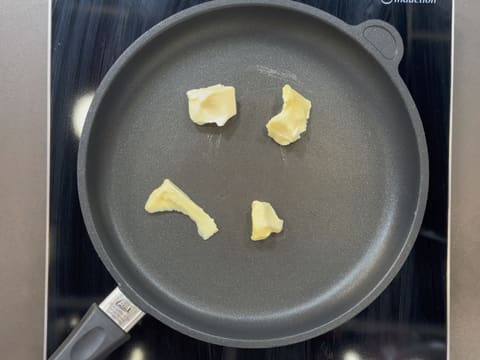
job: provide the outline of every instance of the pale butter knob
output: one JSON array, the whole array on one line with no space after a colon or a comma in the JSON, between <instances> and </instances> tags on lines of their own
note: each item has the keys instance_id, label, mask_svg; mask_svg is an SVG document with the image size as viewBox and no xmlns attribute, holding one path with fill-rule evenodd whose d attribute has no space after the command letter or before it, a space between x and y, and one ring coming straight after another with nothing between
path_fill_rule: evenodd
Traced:
<instances>
[{"instance_id":1,"label":"pale butter knob","mask_svg":"<svg viewBox=\"0 0 480 360\"><path fill-rule=\"evenodd\" d=\"M199 235L205 240L209 238L218 231L215 221L199 206L188 197L184 192L168 179L165 179L160 187L154 190L150 195L145 205L145 210L150 213L169 211L177 211L190 217L196 224Z\"/></svg>"},{"instance_id":2,"label":"pale butter knob","mask_svg":"<svg viewBox=\"0 0 480 360\"><path fill-rule=\"evenodd\" d=\"M282 231L284 221L278 217L278 216L270 203L256 200L252 202L252 209L251 213L252 223L252 232L251 239L255 241L259 240L263 240L269 237L273 233L278 233Z\"/></svg>"},{"instance_id":3,"label":"pale butter knob","mask_svg":"<svg viewBox=\"0 0 480 360\"><path fill-rule=\"evenodd\" d=\"M235 95L235 88L231 86L226 86L219 84L210 87L195 89L187 91L189 114L190 117L193 122L199 125L214 123L218 126L224 126L228 120L237 114L236 100Z\"/></svg>"},{"instance_id":4,"label":"pale butter knob","mask_svg":"<svg viewBox=\"0 0 480 360\"><path fill-rule=\"evenodd\" d=\"M307 120L309 119L311 106L311 102L296 91L289 85L285 85L282 90L283 106L281 112L270 119L266 126L268 131L268 135L280 145L288 145L300 139L302 133L306 132L307 126Z\"/></svg>"}]
</instances>

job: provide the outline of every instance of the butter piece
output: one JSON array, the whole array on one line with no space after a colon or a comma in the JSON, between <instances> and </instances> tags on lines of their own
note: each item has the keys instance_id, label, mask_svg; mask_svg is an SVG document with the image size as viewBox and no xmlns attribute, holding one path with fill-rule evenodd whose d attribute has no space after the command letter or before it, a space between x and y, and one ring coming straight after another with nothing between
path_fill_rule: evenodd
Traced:
<instances>
[{"instance_id":1,"label":"butter piece","mask_svg":"<svg viewBox=\"0 0 480 360\"><path fill-rule=\"evenodd\" d=\"M282 111L271 119L266 126L268 130L268 135L280 145L288 145L300 139L300 135L307 130L307 121L310 115L311 102L293 89L288 84L283 87L282 92L283 104Z\"/></svg>"},{"instance_id":2,"label":"butter piece","mask_svg":"<svg viewBox=\"0 0 480 360\"><path fill-rule=\"evenodd\" d=\"M252 232L251 239L255 241L259 240L263 240L269 237L273 233L278 233L282 231L284 221L278 217L278 216L270 203L256 200L252 202L252 210L251 214L252 220Z\"/></svg>"},{"instance_id":3,"label":"butter piece","mask_svg":"<svg viewBox=\"0 0 480 360\"><path fill-rule=\"evenodd\" d=\"M168 179L165 179L160 187L154 190L150 195L145 205L145 210L150 213L169 211L177 211L188 216L196 223L198 232L205 241L218 231L217 225L215 223L214 219L209 216L205 211L188 197L184 192Z\"/></svg>"},{"instance_id":4,"label":"butter piece","mask_svg":"<svg viewBox=\"0 0 480 360\"><path fill-rule=\"evenodd\" d=\"M202 125L210 123L214 123L218 126L224 126L229 119L237 113L235 93L235 88L231 86L226 86L220 84L204 88L190 90L186 92L189 103L189 114L192 121L198 125Z\"/></svg>"}]
</instances>

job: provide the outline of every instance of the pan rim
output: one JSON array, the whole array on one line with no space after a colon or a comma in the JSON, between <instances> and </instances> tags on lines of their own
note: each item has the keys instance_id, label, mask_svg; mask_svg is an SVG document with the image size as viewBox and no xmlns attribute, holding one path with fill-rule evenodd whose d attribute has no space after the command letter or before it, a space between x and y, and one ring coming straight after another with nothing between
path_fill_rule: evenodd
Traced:
<instances>
[{"instance_id":1,"label":"pan rim","mask_svg":"<svg viewBox=\"0 0 480 360\"><path fill-rule=\"evenodd\" d=\"M422 223L427 201L429 174L427 145L421 119L413 99L398 72L397 63L387 62L370 46L358 36L357 26L348 24L328 13L314 7L289 0L217 0L194 6L175 14L155 25L136 40L123 52L108 71L97 89L87 115L78 149L77 176L78 190L81 209L90 239L99 257L122 291L141 309L163 323L182 333L197 339L220 345L244 348L261 348L287 345L309 339L327 332L351 319L374 301L387 287L402 267L414 244ZM126 281L108 254L99 235L92 215L87 186L87 174L86 170L88 149L92 127L101 102L116 76L130 61L138 53L152 40L162 33L185 21L211 11L235 7L247 7L250 6L259 6L284 9L300 13L324 22L354 40L372 56L387 74L393 85L397 89L408 112L412 127L416 136L419 165L418 196L414 218L403 246L392 264L378 283L359 301L351 306L349 310L326 323L305 331L281 337L254 339L228 337L206 332L192 327L169 316L146 301L140 293L136 291L134 286ZM379 20L367 20L371 22L379 22L390 25Z\"/></svg>"}]
</instances>

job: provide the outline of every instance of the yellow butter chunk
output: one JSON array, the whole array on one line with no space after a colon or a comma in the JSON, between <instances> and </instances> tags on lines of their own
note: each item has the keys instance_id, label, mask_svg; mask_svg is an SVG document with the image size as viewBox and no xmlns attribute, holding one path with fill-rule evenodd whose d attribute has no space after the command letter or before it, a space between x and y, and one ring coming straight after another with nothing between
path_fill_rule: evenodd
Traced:
<instances>
[{"instance_id":1,"label":"yellow butter chunk","mask_svg":"<svg viewBox=\"0 0 480 360\"><path fill-rule=\"evenodd\" d=\"M179 188L171 181L169 179L165 179L160 187L154 190L150 195L145 205L145 210L150 213L169 211L177 211L188 216L196 223L198 232L205 241L218 231L215 221L199 206L194 202Z\"/></svg>"},{"instance_id":2,"label":"yellow butter chunk","mask_svg":"<svg viewBox=\"0 0 480 360\"><path fill-rule=\"evenodd\" d=\"M310 115L311 102L296 91L289 85L285 85L282 90L283 106L281 112L275 116L267 123L268 135L280 145L288 145L300 139L300 135L307 130L307 121Z\"/></svg>"},{"instance_id":3,"label":"yellow butter chunk","mask_svg":"<svg viewBox=\"0 0 480 360\"><path fill-rule=\"evenodd\" d=\"M270 203L256 200L252 202L252 210L251 214L252 220L252 232L251 239L255 241L259 240L263 240L269 237L273 233L278 233L282 231L284 221L278 217L278 216Z\"/></svg>"},{"instance_id":4,"label":"yellow butter chunk","mask_svg":"<svg viewBox=\"0 0 480 360\"><path fill-rule=\"evenodd\" d=\"M188 104L189 108L189 115L192 121L198 125L202 125L210 123L214 123L218 126L223 126L232 117L237 113L235 93L235 88L231 86L226 86L219 84L210 87L195 89L187 91Z\"/></svg>"}]
</instances>

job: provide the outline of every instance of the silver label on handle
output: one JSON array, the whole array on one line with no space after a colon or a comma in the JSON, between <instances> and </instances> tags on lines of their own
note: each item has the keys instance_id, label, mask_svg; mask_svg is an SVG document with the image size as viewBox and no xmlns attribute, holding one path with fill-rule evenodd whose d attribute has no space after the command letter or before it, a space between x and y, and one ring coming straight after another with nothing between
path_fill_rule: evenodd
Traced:
<instances>
[{"instance_id":1,"label":"silver label on handle","mask_svg":"<svg viewBox=\"0 0 480 360\"><path fill-rule=\"evenodd\" d=\"M146 314L141 310L126 297L118 287L110 293L99 306L102 311L108 316L123 330L127 332Z\"/></svg>"}]
</instances>

